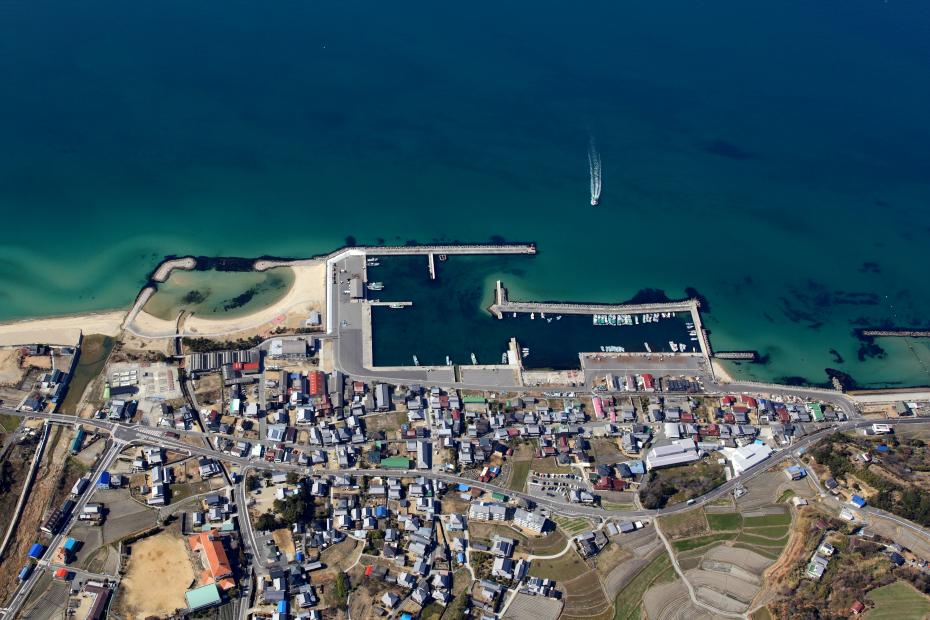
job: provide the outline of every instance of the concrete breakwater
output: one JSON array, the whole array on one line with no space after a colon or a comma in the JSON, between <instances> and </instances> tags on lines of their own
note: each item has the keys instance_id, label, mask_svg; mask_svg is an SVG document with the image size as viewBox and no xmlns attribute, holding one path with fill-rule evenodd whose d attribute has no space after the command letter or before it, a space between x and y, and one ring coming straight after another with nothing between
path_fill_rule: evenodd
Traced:
<instances>
[{"instance_id":1,"label":"concrete breakwater","mask_svg":"<svg viewBox=\"0 0 930 620\"><path fill-rule=\"evenodd\" d=\"M187 257L171 259L163 261L156 269L151 276L151 280L157 282L166 282L173 270L177 269L186 270L193 270L197 265L197 260L193 257Z\"/></svg>"},{"instance_id":2,"label":"concrete breakwater","mask_svg":"<svg viewBox=\"0 0 930 620\"><path fill-rule=\"evenodd\" d=\"M713 357L721 359L757 361L759 358L758 352L754 351L721 351L713 353Z\"/></svg>"},{"instance_id":3,"label":"concrete breakwater","mask_svg":"<svg viewBox=\"0 0 930 620\"><path fill-rule=\"evenodd\" d=\"M495 292L495 303L490 306L490 311L499 319L507 312L557 312L565 314L626 314L664 312L689 312L696 315L700 303L695 299L690 299L678 301L637 304L598 304L547 302L521 302L509 300L507 289L503 286L501 281L497 281Z\"/></svg>"},{"instance_id":4,"label":"concrete breakwater","mask_svg":"<svg viewBox=\"0 0 930 620\"><path fill-rule=\"evenodd\" d=\"M861 338L882 337L930 337L930 329L893 328L885 329L859 329L855 330L857 336Z\"/></svg>"}]
</instances>

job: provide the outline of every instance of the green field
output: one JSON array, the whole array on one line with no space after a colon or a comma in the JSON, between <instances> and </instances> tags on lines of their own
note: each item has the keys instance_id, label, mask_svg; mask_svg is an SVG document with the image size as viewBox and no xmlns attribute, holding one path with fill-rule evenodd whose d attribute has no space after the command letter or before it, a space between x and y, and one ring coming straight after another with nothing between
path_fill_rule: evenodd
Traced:
<instances>
[{"instance_id":1,"label":"green field","mask_svg":"<svg viewBox=\"0 0 930 620\"><path fill-rule=\"evenodd\" d=\"M653 583L668 581L674 577L674 572L668 554L662 553L649 564L620 591L615 601L615 620L640 620L642 616L642 600L645 593Z\"/></svg>"},{"instance_id":2,"label":"green field","mask_svg":"<svg viewBox=\"0 0 930 620\"><path fill-rule=\"evenodd\" d=\"M778 539L784 538L787 534L789 530L789 526L765 526L767 527L745 528L743 531L748 534Z\"/></svg>"},{"instance_id":3,"label":"green field","mask_svg":"<svg viewBox=\"0 0 930 620\"><path fill-rule=\"evenodd\" d=\"M552 518L562 530L570 536L574 536L591 528L591 523L588 519L579 517L575 518L564 517L557 515Z\"/></svg>"},{"instance_id":4,"label":"green field","mask_svg":"<svg viewBox=\"0 0 930 620\"><path fill-rule=\"evenodd\" d=\"M770 612L767 607L761 607L751 614L751 620L772 620L772 616Z\"/></svg>"},{"instance_id":5,"label":"green field","mask_svg":"<svg viewBox=\"0 0 930 620\"><path fill-rule=\"evenodd\" d=\"M512 461L512 471L509 483L508 488L515 491L523 491L525 486L532 461Z\"/></svg>"},{"instance_id":6,"label":"green field","mask_svg":"<svg viewBox=\"0 0 930 620\"><path fill-rule=\"evenodd\" d=\"M757 527L780 525L790 525L791 521L791 513L783 513L781 514L776 514L744 518L744 527L750 528Z\"/></svg>"},{"instance_id":7,"label":"green field","mask_svg":"<svg viewBox=\"0 0 930 620\"><path fill-rule=\"evenodd\" d=\"M796 495L795 491L788 489L781 494L777 500L777 503L782 503L786 502L790 499Z\"/></svg>"},{"instance_id":8,"label":"green field","mask_svg":"<svg viewBox=\"0 0 930 620\"><path fill-rule=\"evenodd\" d=\"M866 615L867 620L900 620L913 618L918 619L930 614L930 599L916 590L910 585L904 582L900 581L878 588L868 593L865 597L875 602L875 608Z\"/></svg>"},{"instance_id":9,"label":"green field","mask_svg":"<svg viewBox=\"0 0 930 620\"><path fill-rule=\"evenodd\" d=\"M709 527L714 531L722 531L739 530L742 524L742 515L736 511L732 513L707 513L706 516Z\"/></svg>"},{"instance_id":10,"label":"green field","mask_svg":"<svg viewBox=\"0 0 930 620\"><path fill-rule=\"evenodd\" d=\"M783 538L779 540L761 537L753 535L745 531L736 538L737 541L746 543L750 545L757 545L771 547L778 547L783 546L787 542L787 538Z\"/></svg>"},{"instance_id":11,"label":"green field","mask_svg":"<svg viewBox=\"0 0 930 620\"><path fill-rule=\"evenodd\" d=\"M674 549L679 552L696 549L716 542L730 540L733 538L733 534L721 533L680 540L672 542Z\"/></svg>"},{"instance_id":12,"label":"green field","mask_svg":"<svg viewBox=\"0 0 930 620\"><path fill-rule=\"evenodd\" d=\"M2 427L4 431L8 432L12 432L18 427L22 420L20 417L12 415L4 414L0 414L0 427Z\"/></svg>"}]
</instances>

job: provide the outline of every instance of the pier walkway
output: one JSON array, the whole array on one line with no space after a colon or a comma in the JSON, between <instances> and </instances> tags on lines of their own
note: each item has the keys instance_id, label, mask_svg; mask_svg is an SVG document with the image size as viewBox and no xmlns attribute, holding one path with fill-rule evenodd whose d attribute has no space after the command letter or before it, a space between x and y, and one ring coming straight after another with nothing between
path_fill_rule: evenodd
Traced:
<instances>
[{"instance_id":1,"label":"pier walkway","mask_svg":"<svg viewBox=\"0 0 930 620\"><path fill-rule=\"evenodd\" d=\"M372 255L428 255L432 254L449 255L465 255L516 254L536 254L536 244L520 243L511 244L471 244L437 245L399 246L360 246L349 249Z\"/></svg>"}]
</instances>

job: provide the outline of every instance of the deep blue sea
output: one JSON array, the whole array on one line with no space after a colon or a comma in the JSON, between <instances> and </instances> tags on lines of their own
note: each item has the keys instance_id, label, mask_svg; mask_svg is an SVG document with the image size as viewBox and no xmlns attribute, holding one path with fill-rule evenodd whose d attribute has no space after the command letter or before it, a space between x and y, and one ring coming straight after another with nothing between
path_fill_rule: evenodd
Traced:
<instances>
[{"instance_id":1,"label":"deep blue sea","mask_svg":"<svg viewBox=\"0 0 930 620\"><path fill-rule=\"evenodd\" d=\"M865 324L930 325L926 245L930 224L930 9L926 2L658 1L442 3L178 1L157 2L9 0L0 3L0 235L0 319L128 306L153 266L166 254L304 256L331 250L351 235L360 243L503 238L536 241L541 253L505 275L514 298L625 300L649 287L680 298L690 286L707 299L705 320L717 349L757 348L768 363L733 367L746 376L825 381L825 367L842 369L863 385L930 384L928 342L880 339L884 357L863 355L851 330ZM586 150L593 137L604 161L601 206L589 206Z\"/></svg>"}]
</instances>

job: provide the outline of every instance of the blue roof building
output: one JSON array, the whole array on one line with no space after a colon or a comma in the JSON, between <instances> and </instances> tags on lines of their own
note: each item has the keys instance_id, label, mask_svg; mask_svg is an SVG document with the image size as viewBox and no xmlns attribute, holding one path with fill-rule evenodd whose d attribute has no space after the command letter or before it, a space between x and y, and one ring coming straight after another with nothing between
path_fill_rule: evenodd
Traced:
<instances>
[{"instance_id":1,"label":"blue roof building","mask_svg":"<svg viewBox=\"0 0 930 620\"><path fill-rule=\"evenodd\" d=\"M97 483L97 488L110 488L110 479L111 477L109 471L103 471L100 476Z\"/></svg>"},{"instance_id":2,"label":"blue roof building","mask_svg":"<svg viewBox=\"0 0 930 620\"><path fill-rule=\"evenodd\" d=\"M866 504L866 500L858 495L853 495L849 502L858 508L863 508Z\"/></svg>"},{"instance_id":3,"label":"blue roof building","mask_svg":"<svg viewBox=\"0 0 930 620\"><path fill-rule=\"evenodd\" d=\"M35 559L40 559L43 554L45 549L44 546L38 543L34 543L31 547L28 553L28 557Z\"/></svg>"}]
</instances>

